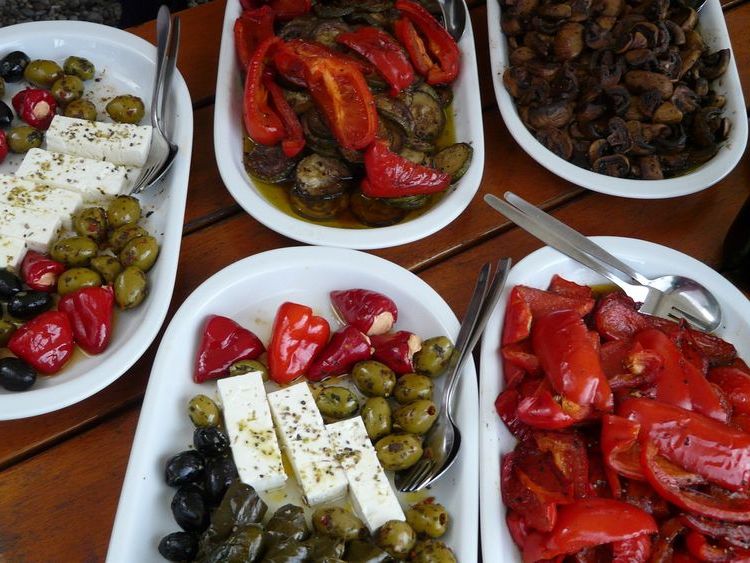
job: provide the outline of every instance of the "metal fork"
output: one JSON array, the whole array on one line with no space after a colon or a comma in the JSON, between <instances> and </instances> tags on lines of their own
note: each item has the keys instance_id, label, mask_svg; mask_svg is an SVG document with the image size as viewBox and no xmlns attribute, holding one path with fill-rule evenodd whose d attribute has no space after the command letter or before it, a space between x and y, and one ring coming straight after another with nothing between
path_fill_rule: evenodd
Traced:
<instances>
[{"instance_id":1,"label":"metal fork","mask_svg":"<svg viewBox=\"0 0 750 563\"><path fill-rule=\"evenodd\" d=\"M173 21L167 7L162 4L157 17L157 55L155 81L152 96L151 110L152 138L148 158L142 169L138 179L130 191L131 195L139 193L154 184L163 177L173 163L179 147L170 141L165 132L164 113L172 77L175 69L180 36L180 21L179 16L175 16Z\"/></svg>"},{"instance_id":2,"label":"metal fork","mask_svg":"<svg viewBox=\"0 0 750 563\"><path fill-rule=\"evenodd\" d=\"M461 443L461 434L453 418L454 396L456 386L466 360L470 357L502 292L511 264L511 258L499 259L491 285L489 281L491 266L488 262L480 271L466 314L460 328L455 347L447 372L441 403L441 410L436 420L425 438L424 456L410 469L395 474L395 486L402 492L412 492L420 490L433 482L444 474L456 459Z\"/></svg>"}]
</instances>

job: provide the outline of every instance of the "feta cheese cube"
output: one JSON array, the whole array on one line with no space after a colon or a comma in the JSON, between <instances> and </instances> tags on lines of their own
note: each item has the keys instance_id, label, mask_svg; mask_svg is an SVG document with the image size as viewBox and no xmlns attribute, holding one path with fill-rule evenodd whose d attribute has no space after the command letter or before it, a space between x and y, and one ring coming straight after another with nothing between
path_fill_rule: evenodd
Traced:
<instances>
[{"instance_id":1,"label":"feta cheese cube","mask_svg":"<svg viewBox=\"0 0 750 563\"><path fill-rule=\"evenodd\" d=\"M61 226L61 220L59 216L46 212L19 207L14 207L0 202L0 235L24 240L28 249L41 252L45 252L52 241L56 236Z\"/></svg>"},{"instance_id":2,"label":"feta cheese cube","mask_svg":"<svg viewBox=\"0 0 750 563\"><path fill-rule=\"evenodd\" d=\"M20 266L26 251L26 245L24 240L20 238L6 236L0 234L0 268L5 268L16 272L20 272Z\"/></svg>"},{"instance_id":3,"label":"feta cheese cube","mask_svg":"<svg viewBox=\"0 0 750 563\"><path fill-rule=\"evenodd\" d=\"M13 176L5 175L0 175L0 202L13 206L39 210L59 215L65 228L70 228L72 215L82 206L82 196L75 192L39 184Z\"/></svg>"}]
</instances>

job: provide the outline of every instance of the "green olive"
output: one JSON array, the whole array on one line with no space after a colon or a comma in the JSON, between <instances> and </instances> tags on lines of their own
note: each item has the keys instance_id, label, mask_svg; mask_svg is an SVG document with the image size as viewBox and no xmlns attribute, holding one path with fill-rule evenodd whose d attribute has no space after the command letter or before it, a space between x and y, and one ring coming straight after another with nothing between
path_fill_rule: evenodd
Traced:
<instances>
[{"instance_id":1,"label":"green olive","mask_svg":"<svg viewBox=\"0 0 750 563\"><path fill-rule=\"evenodd\" d=\"M124 267L133 266L137 266L144 272L148 271L152 267L156 260L159 252L159 246L155 238L148 236L142 236L133 239L128 242L119 254L119 260Z\"/></svg>"},{"instance_id":2,"label":"green olive","mask_svg":"<svg viewBox=\"0 0 750 563\"><path fill-rule=\"evenodd\" d=\"M12 323L6 320L0 319L0 347L5 347L16 329L16 326Z\"/></svg>"},{"instance_id":3,"label":"green olive","mask_svg":"<svg viewBox=\"0 0 750 563\"><path fill-rule=\"evenodd\" d=\"M115 299L118 305L123 309L128 309L136 307L144 300L148 293L148 283L145 273L135 266L131 266L124 269L116 278L114 284Z\"/></svg>"},{"instance_id":4,"label":"green olive","mask_svg":"<svg viewBox=\"0 0 750 563\"><path fill-rule=\"evenodd\" d=\"M93 287L102 285L102 278L97 272L91 269L82 267L74 267L65 271L58 277L57 284L57 294L64 295L85 287Z\"/></svg>"},{"instance_id":5,"label":"green olive","mask_svg":"<svg viewBox=\"0 0 750 563\"><path fill-rule=\"evenodd\" d=\"M32 148L37 148L41 146L43 139L43 133L40 131L28 125L20 125L9 129L7 136L7 141L10 151L15 153L22 154L27 152Z\"/></svg>"},{"instance_id":6,"label":"green olive","mask_svg":"<svg viewBox=\"0 0 750 563\"><path fill-rule=\"evenodd\" d=\"M314 528L319 534L338 539L348 541L366 537L367 531L362 521L354 514L350 511L341 507L333 506L329 507L316 509L312 516L312 523Z\"/></svg>"},{"instance_id":7,"label":"green olive","mask_svg":"<svg viewBox=\"0 0 750 563\"><path fill-rule=\"evenodd\" d=\"M71 75L66 75L56 80L52 86L50 91L61 106L65 106L72 102L81 98L84 91L84 86L82 81L79 77Z\"/></svg>"},{"instance_id":8,"label":"green olive","mask_svg":"<svg viewBox=\"0 0 750 563\"><path fill-rule=\"evenodd\" d=\"M191 420L196 427L215 427L219 425L221 420L221 415L218 405L210 398L203 394L198 394L190 399L188 406L188 414Z\"/></svg>"},{"instance_id":9,"label":"green olive","mask_svg":"<svg viewBox=\"0 0 750 563\"><path fill-rule=\"evenodd\" d=\"M393 370L378 361L372 360L359 362L351 369L351 376L360 391L365 395L386 397L390 396L396 383L396 376Z\"/></svg>"},{"instance_id":10,"label":"green olive","mask_svg":"<svg viewBox=\"0 0 750 563\"><path fill-rule=\"evenodd\" d=\"M457 560L451 549L441 541L433 540L425 540L416 542L410 561L413 563L456 563Z\"/></svg>"},{"instance_id":11,"label":"green olive","mask_svg":"<svg viewBox=\"0 0 750 563\"><path fill-rule=\"evenodd\" d=\"M417 538L414 530L405 522L397 520L389 520L380 527L377 531L374 539L376 544L395 558L401 560L406 559L415 543Z\"/></svg>"},{"instance_id":12,"label":"green olive","mask_svg":"<svg viewBox=\"0 0 750 563\"><path fill-rule=\"evenodd\" d=\"M122 266L116 257L104 254L93 258L90 263L90 267L101 275L107 284L113 284L116 278L122 271Z\"/></svg>"},{"instance_id":13,"label":"green olive","mask_svg":"<svg viewBox=\"0 0 750 563\"><path fill-rule=\"evenodd\" d=\"M149 236L147 231L143 228L134 224L126 224L116 228L110 235L108 242L113 251L119 253L125 246L128 242L138 237Z\"/></svg>"},{"instance_id":14,"label":"green olive","mask_svg":"<svg viewBox=\"0 0 750 563\"><path fill-rule=\"evenodd\" d=\"M89 80L93 78L95 74L95 67L93 63L86 58L74 56L68 56L63 63L63 69L66 74L74 75L83 80Z\"/></svg>"},{"instance_id":15,"label":"green olive","mask_svg":"<svg viewBox=\"0 0 750 563\"><path fill-rule=\"evenodd\" d=\"M91 121L95 121L97 117L97 113L96 106L91 101L82 99L71 101L64 109L62 114L68 117L88 120Z\"/></svg>"},{"instance_id":16,"label":"green olive","mask_svg":"<svg viewBox=\"0 0 750 563\"><path fill-rule=\"evenodd\" d=\"M393 422L404 431L415 434L425 434L432 426L438 415L438 407L430 400L421 399L402 406L396 409L393 414Z\"/></svg>"},{"instance_id":17,"label":"green olive","mask_svg":"<svg viewBox=\"0 0 750 563\"><path fill-rule=\"evenodd\" d=\"M423 451L420 437L412 434L391 434L379 439L375 445L377 455L384 469L394 471L406 469L414 465L422 457Z\"/></svg>"},{"instance_id":18,"label":"green olive","mask_svg":"<svg viewBox=\"0 0 750 563\"><path fill-rule=\"evenodd\" d=\"M376 440L390 433L392 428L391 409L390 405L386 399L382 397L373 397L366 400L361 410L361 416L369 437L372 440Z\"/></svg>"},{"instance_id":19,"label":"green olive","mask_svg":"<svg viewBox=\"0 0 750 563\"><path fill-rule=\"evenodd\" d=\"M24 79L35 86L49 89L55 81L62 77L64 73L62 68L55 61L40 59L29 62L24 71Z\"/></svg>"},{"instance_id":20,"label":"green olive","mask_svg":"<svg viewBox=\"0 0 750 563\"><path fill-rule=\"evenodd\" d=\"M73 226L76 233L81 236L89 237L96 241L101 241L106 238L108 225L106 213L104 209L100 207L89 207L81 210L73 216Z\"/></svg>"},{"instance_id":21,"label":"green olive","mask_svg":"<svg viewBox=\"0 0 750 563\"><path fill-rule=\"evenodd\" d=\"M413 358L415 369L417 373L434 377L440 376L449 363L454 347L452 341L445 336L438 336L423 341L421 350L416 353Z\"/></svg>"},{"instance_id":22,"label":"green olive","mask_svg":"<svg viewBox=\"0 0 750 563\"><path fill-rule=\"evenodd\" d=\"M268 369L264 364L257 360L240 360L230 365L229 370L229 375L234 376L241 375L253 372L260 372L264 381L269 380L269 374Z\"/></svg>"},{"instance_id":23,"label":"green olive","mask_svg":"<svg viewBox=\"0 0 750 563\"><path fill-rule=\"evenodd\" d=\"M423 399L428 400L432 398L433 388L433 382L429 377L413 373L401 375L398 380L394 389L393 396L399 403L404 404Z\"/></svg>"},{"instance_id":24,"label":"green olive","mask_svg":"<svg viewBox=\"0 0 750 563\"><path fill-rule=\"evenodd\" d=\"M140 219L142 212L138 199L132 196L120 195L111 200L107 208L107 214L109 223L111 227L116 228L132 223L136 223Z\"/></svg>"},{"instance_id":25,"label":"green olive","mask_svg":"<svg viewBox=\"0 0 750 563\"><path fill-rule=\"evenodd\" d=\"M322 415L329 418L336 419L343 419L352 415L357 412L359 405L356 397L352 391L345 387L335 386L328 386L321 389L316 397L316 404Z\"/></svg>"},{"instance_id":26,"label":"green olive","mask_svg":"<svg viewBox=\"0 0 750 563\"><path fill-rule=\"evenodd\" d=\"M121 123L138 124L144 116L145 112L144 102L139 97L131 95L123 95L113 98L106 106L106 110L110 117L115 121Z\"/></svg>"},{"instance_id":27,"label":"green olive","mask_svg":"<svg viewBox=\"0 0 750 563\"><path fill-rule=\"evenodd\" d=\"M91 259L97 255L98 247L95 241L90 238L83 236L74 236L56 241L50 250L50 254L53 259L64 263L70 266L84 266L88 265Z\"/></svg>"},{"instance_id":28,"label":"green olive","mask_svg":"<svg viewBox=\"0 0 750 563\"><path fill-rule=\"evenodd\" d=\"M432 538L438 538L444 535L447 529L449 522L449 516L445 507L429 498L414 505L407 509L405 513L407 521L417 534L428 536Z\"/></svg>"}]
</instances>

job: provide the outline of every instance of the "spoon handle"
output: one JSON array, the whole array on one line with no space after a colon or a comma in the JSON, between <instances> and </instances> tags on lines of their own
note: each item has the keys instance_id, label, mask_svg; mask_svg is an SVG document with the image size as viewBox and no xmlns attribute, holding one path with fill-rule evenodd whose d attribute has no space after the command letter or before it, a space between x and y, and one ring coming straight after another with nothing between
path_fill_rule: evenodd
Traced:
<instances>
[{"instance_id":1,"label":"spoon handle","mask_svg":"<svg viewBox=\"0 0 750 563\"><path fill-rule=\"evenodd\" d=\"M161 123L160 108L161 110L162 87L164 68L171 29L171 15L167 5L162 5L159 9L157 16L156 30L157 42L157 52L154 83L151 104L151 121L153 127L160 127Z\"/></svg>"}]
</instances>

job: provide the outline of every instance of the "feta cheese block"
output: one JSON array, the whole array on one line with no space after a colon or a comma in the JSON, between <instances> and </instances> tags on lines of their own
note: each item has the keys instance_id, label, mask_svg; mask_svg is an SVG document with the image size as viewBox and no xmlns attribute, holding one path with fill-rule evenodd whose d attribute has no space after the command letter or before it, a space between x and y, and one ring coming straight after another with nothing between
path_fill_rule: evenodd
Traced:
<instances>
[{"instance_id":1,"label":"feta cheese block","mask_svg":"<svg viewBox=\"0 0 750 563\"><path fill-rule=\"evenodd\" d=\"M405 521L405 515L393 489L378 459L361 417L357 417L329 424L326 428L339 461L347 477L352 503L358 515L372 533L389 520Z\"/></svg>"},{"instance_id":2,"label":"feta cheese block","mask_svg":"<svg viewBox=\"0 0 750 563\"><path fill-rule=\"evenodd\" d=\"M118 195L127 192L137 173L123 166L117 166L108 162L37 149L30 149L16 172L16 176L35 182L78 192L87 197L97 197L103 195Z\"/></svg>"},{"instance_id":3,"label":"feta cheese block","mask_svg":"<svg viewBox=\"0 0 750 563\"><path fill-rule=\"evenodd\" d=\"M0 234L0 268L5 268L16 272L20 271L20 266L26 251L26 245L24 240L20 238L6 236Z\"/></svg>"},{"instance_id":4,"label":"feta cheese block","mask_svg":"<svg viewBox=\"0 0 750 563\"><path fill-rule=\"evenodd\" d=\"M13 206L39 210L59 215L65 228L71 228L72 216L81 206L83 201L80 194L72 191L39 184L13 176L5 175L0 175L0 202Z\"/></svg>"},{"instance_id":5,"label":"feta cheese block","mask_svg":"<svg viewBox=\"0 0 750 563\"><path fill-rule=\"evenodd\" d=\"M151 142L152 127L121 123L106 123L55 115L45 135L47 150L54 152L59 152L75 156L105 161L118 165L142 167L147 159Z\"/></svg>"},{"instance_id":6,"label":"feta cheese block","mask_svg":"<svg viewBox=\"0 0 750 563\"><path fill-rule=\"evenodd\" d=\"M268 400L272 415L281 444L291 465L306 502L311 506L336 499L344 495L347 489L347 480L343 470L337 460L322 418L311 392L305 381L268 394Z\"/></svg>"},{"instance_id":7,"label":"feta cheese block","mask_svg":"<svg viewBox=\"0 0 750 563\"><path fill-rule=\"evenodd\" d=\"M247 374L218 380L217 384L224 411L224 418L234 460L241 480L259 491L264 491L284 486L287 477L283 467L281 454L267 400L261 372L252 372Z\"/></svg>"},{"instance_id":8,"label":"feta cheese block","mask_svg":"<svg viewBox=\"0 0 750 563\"><path fill-rule=\"evenodd\" d=\"M0 202L0 235L17 238L24 240L28 249L44 253L61 228L61 220L59 216L46 212L19 207L14 207Z\"/></svg>"}]
</instances>

